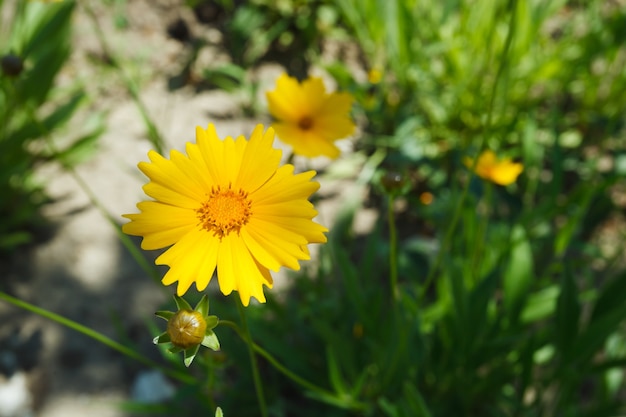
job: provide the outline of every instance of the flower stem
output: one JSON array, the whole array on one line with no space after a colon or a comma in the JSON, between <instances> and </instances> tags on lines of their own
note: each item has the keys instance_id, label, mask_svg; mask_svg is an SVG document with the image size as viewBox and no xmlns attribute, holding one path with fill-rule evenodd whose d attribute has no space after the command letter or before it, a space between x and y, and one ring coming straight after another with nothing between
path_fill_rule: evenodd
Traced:
<instances>
[{"instance_id":1,"label":"flower stem","mask_svg":"<svg viewBox=\"0 0 626 417\"><path fill-rule=\"evenodd\" d=\"M0 292L0 298L18 307L44 317L85 335L127 356L152 368L158 369L164 373L184 383L191 384L195 383L195 379L191 376L182 372L165 367L149 359L143 355L128 347L123 345L96 331L67 318L39 307L33 305L25 301L13 297L1 291Z\"/></svg>"},{"instance_id":2,"label":"flower stem","mask_svg":"<svg viewBox=\"0 0 626 417\"><path fill-rule=\"evenodd\" d=\"M253 348L257 353L268 361L274 368L299 385L321 396L322 397L339 399L337 394L320 387L308 381L294 373L283 365L270 353L255 343L253 342ZM220 320L218 325L224 325L233 329L237 334L241 338L245 341L245 336L243 332L236 323L228 320ZM350 405L352 409L364 409L365 405L356 401L352 401ZM340 399L344 401L345 397Z\"/></svg>"},{"instance_id":3,"label":"flower stem","mask_svg":"<svg viewBox=\"0 0 626 417\"><path fill-rule=\"evenodd\" d=\"M261 382L259 370L254 348L254 343L250 333L244 308L239 298L237 300L237 304L242 324L242 336L247 345L250 358L252 374L254 382L257 397L261 414L262 417L268 417L267 408Z\"/></svg>"},{"instance_id":4,"label":"flower stem","mask_svg":"<svg viewBox=\"0 0 626 417\"><path fill-rule=\"evenodd\" d=\"M394 196L389 194L388 203L388 216L389 238L389 256L390 278L390 287L392 300L397 300L399 296L397 285L398 279L397 250L397 233L394 209Z\"/></svg>"}]
</instances>

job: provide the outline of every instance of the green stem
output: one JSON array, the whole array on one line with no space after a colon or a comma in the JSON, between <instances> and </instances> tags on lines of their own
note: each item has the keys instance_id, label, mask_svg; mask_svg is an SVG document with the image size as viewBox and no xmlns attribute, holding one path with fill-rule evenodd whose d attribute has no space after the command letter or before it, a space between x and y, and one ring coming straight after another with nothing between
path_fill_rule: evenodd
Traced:
<instances>
[{"instance_id":1,"label":"green stem","mask_svg":"<svg viewBox=\"0 0 626 417\"><path fill-rule=\"evenodd\" d=\"M164 373L184 383L189 384L195 383L195 379L189 375L163 366L149 359L143 355L127 347L92 329L78 323L72 320L31 304L27 302L13 297L1 291L0 292L0 298L18 307L44 317L85 335L121 353L126 356L152 368L158 369Z\"/></svg>"},{"instance_id":2,"label":"green stem","mask_svg":"<svg viewBox=\"0 0 626 417\"><path fill-rule=\"evenodd\" d=\"M486 120L484 129L485 133L481 138L478 155L482 153L486 147L486 142L487 134L491 128L497 91L503 73L508 63L507 58L510 47L515 34L516 28L517 0L511 0L512 10L510 18L509 29L503 50L502 55L492 87ZM444 254L448 252L463 206L467 196L471 179L474 173L479 158L475 158L470 169L470 177L463 189L461 196L454 213L443 242L438 252L432 267L431 267L422 287L419 298L419 303L423 302L425 296L441 264Z\"/></svg>"},{"instance_id":3,"label":"green stem","mask_svg":"<svg viewBox=\"0 0 626 417\"><path fill-rule=\"evenodd\" d=\"M241 317L243 338L247 345L251 364L251 368L257 397L262 417L268 417L267 408L261 382L257 359L256 358L254 348L254 343L250 333L244 308L239 298L237 296L237 304L240 316Z\"/></svg>"},{"instance_id":4,"label":"green stem","mask_svg":"<svg viewBox=\"0 0 626 417\"><path fill-rule=\"evenodd\" d=\"M253 348L257 353L268 361L274 368L293 381L303 387L321 396L339 399L336 394L312 383L299 376L280 363L277 359L264 349L255 343L253 341ZM244 334L237 324L228 320L220 320L218 325L224 325L233 329L242 340L246 341ZM354 402L354 408L364 408L364 405L360 403Z\"/></svg>"},{"instance_id":5,"label":"green stem","mask_svg":"<svg viewBox=\"0 0 626 417\"><path fill-rule=\"evenodd\" d=\"M394 196L389 194L388 205L388 216L389 238L389 255L390 277L390 286L392 298L393 300L397 300L399 296L398 287L398 276L397 253L397 233L394 209Z\"/></svg>"}]
</instances>

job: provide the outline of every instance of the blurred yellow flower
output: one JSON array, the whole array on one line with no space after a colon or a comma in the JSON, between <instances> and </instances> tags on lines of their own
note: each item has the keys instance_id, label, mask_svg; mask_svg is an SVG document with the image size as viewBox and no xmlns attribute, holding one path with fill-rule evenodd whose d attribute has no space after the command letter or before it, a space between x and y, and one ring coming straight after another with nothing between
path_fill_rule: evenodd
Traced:
<instances>
[{"instance_id":1,"label":"blurred yellow flower","mask_svg":"<svg viewBox=\"0 0 626 417\"><path fill-rule=\"evenodd\" d=\"M178 281L177 294L182 296L194 282L199 291L205 290L216 268L219 286L223 294L228 295L234 290L238 291L243 304L248 306L251 296L264 303L263 284L271 289L273 282L269 270L278 271L282 265L298 271L300 260L311 259L306 244L325 242L327 229L311 220L318 214L307 198L319 188L319 183L310 180L315 174L314 170L294 175L294 166L289 164L279 167L281 151L273 148L274 132L271 128L263 132L263 125L258 125L252 133L249 141L242 136L220 140L212 124L205 130L198 127L196 131L197 143L186 143L186 154L173 150L169 160L153 151L148 152L149 162L142 162L137 166L150 180L143 188L145 193L154 200L140 202L137 206L141 213L124 215L130 222L123 225L123 231L128 234L143 237L142 249L152 250L172 246L156 259L156 264L170 266L162 281L166 286Z\"/></svg>"},{"instance_id":2,"label":"blurred yellow flower","mask_svg":"<svg viewBox=\"0 0 626 417\"><path fill-rule=\"evenodd\" d=\"M514 183L523 170L523 165L520 163L515 163L509 158L505 158L498 160L494 152L490 150L485 150L478 158L475 169L475 173L480 177L484 179L500 185L508 185ZM464 161L465 165L470 169L473 167L474 159L467 157Z\"/></svg>"},{"instance_id":3,"label":"blurred yellow flower","mask_svg":"<svg viewBox=\"0 0 626 417\"><path fill-rule=\"evenodd\" d=\"M367 73L369 83L374 84L379 84L382 79L382 75L383 75L381 71L377 69L372 69Z\"/></svg>"},{"instance_id":4,"label":"blurred yellow flower","mask_svg":"<svg viewBox=\"0 0 626 417\"><path fill-rule=\"evenodd\" d=\"M270 113L276 120L272 125L278 137L284 142L292 146L294 153L308 157L314 157L322 155L332 158L338 157L340 152L333 142L339 139L347 137L354 132L355 126L349 115L353 100L352 96L347 93L327 93L321 78L310 77L301 83L286 74L282 74L278 79L275 90L266 93Z\"/></svg>"}]
</instances>

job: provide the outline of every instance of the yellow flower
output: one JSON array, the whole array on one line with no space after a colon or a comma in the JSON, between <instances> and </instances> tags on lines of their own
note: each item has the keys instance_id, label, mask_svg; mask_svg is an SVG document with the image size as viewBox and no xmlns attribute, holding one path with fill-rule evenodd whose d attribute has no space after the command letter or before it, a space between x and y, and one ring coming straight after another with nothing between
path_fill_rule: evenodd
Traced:
<instances>
[{"instance_id":1,"label":"yellow flower","mask_svg":"<svg viewBox=\"0 0 626 417\"><path fill-rule=\"evenodd\" d=\"M308 157L314 157L322 155L332 158L339 157L340 150L333 144L336 140L347 137L354 132L355 126L349 115L353 99L349 93L326 93L324 85L321 78L309 78L301 83L286 74L282 74L277 81L276 90L266 93L270 113L276 120L272 126L275 130L278 137L284 142L292 146L294 153Z\"/></svg>"},{"instance_id":2,"label":"yellow flower","mask_svg":"<svg viewBox=\"0 0 626 417\"><path fill-rule=\"evenodd\" d=\"M367 73L369 83L374 84L379 84L382 79L383 74L380 70L376 69L372 69Z\"/></svg>"},{"instance_id":3,"label":"yellow flower","mask_svg":"<svg viewBox=\"0 0 626 417\"><path fill-rule=\"evenodd\" d=\"M216 268L220 290L227 296L234 290L238 291L243 304L247 306L251 296L264 303L263 285L271 288L273 282L269 270L278 271L282 265L298 271L300 260L310 260L307 243L324 243L327 229L311 220L318 214L307 198L319 188L319 183L310 180L316 172L310 171L294 175L294 166L289 164L279 167L281 151L273 148L274 133L271 128L264 132L262 124L255 127L248 142L243 136L220 140L213 125L209 125L207 130L196 128L197 143L186 143L186 155L173 149L169 160L153 151L148 152L149 162L142 162L137 166L150 180L143 188L146 194L155 200L140 202L137 206L141 213L123 215L131 221L123 226L123 231L129 235L143 236L142 249L152 250L172 246L156 259L156 264L170 266L162 281L166 286L178 281L177 294L182 296L194 282L199 291L205 290Z\"/></svg>"},{"instance_id":4,"label":"yellow flower","mask_svg":"<svg viewBox=\"0 0 626 417\"><path fill-rule=\"evenodd\" d=\"M500 185L508 185L514 183L523 170L523 165L520 163L515 163L509 158L505 158L497 160L495 153L490 150L485 150L479 157L475 169L475 173L480 177L484 179ZM465 158L464 162L467 167L472 169L474 160L471 158Z\"/></svg>"}]
</instances>

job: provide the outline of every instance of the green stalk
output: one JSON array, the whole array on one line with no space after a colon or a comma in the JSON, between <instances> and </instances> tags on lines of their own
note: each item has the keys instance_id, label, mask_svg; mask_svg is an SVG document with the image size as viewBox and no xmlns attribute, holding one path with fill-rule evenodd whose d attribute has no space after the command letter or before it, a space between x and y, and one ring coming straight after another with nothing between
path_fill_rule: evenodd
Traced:
<instances>
[{"instance_id":1,"label":"green stalk","mask_svg":"<svg viewBox=\"0 0 626 417\"><path fill-rule=\"evenodd\" d=\"M392 298L395 302L399 297L398 284L397 246L397 233L394 209L394 196L389 194L388 205L388 216L389 238L389 255L390 277L390 286Z\"/></svg>"},{"instance_id":2,"label":"green stalk","mask_svg":"<svg viewBox=\"0 0 626 417\"><path fill-rule=\"evenodd\" d=\"M322 396L329 397L337 397L334 393L318 386L310 382L299 376L287 368L268 352L254 342L252 343L254 351L267 360L274 368L293 381L303 387ZM227 320L220 320L218 324L227 326L233 329L242 340L246 341L246 338L242 330L234 322Z\"/></svg>"},{"instance_id":3,"label":"green stalk","mask_svg":"<svg viewBox=\"0 0 626 417\"><path fill-rule=\"evenodd\" d=\"M27 302L13 297L1 291L0 292L0 298L18 307L44 317L85 335L121 353L126 356L152 368L158 369L169 376L187 384L191 384L195 383L195 379L191 376L182 372L165 367L149 359L143 355L128 347L123 345L96 331L67 318L31 304Z\"/></svg>"},{"instance_id":4,"label":"green stalk","mask_svg":"<svg viewBox=\"0 0 626 417\"><path fill-rule=\"evenodd\" d=\"M485 133L481 138L478 155L482 153L486 147L486 135L491 129L496 96L501 77L508 63L507 56L513 40L516 30L517 0L511 0L510 4L512 8L509 25L509 29L503 50L502 55L492 87L486 121L484 129ZM450 245L464 204L468 193L470 181L473 176L479 158L474 158L472 166L470 169L470 177L464 187L458 204L449 227L433 264L422 287L419 297L419 301L423 302L425 296L441 264L444 255L447 251Z\"/></svg>"},{"instance_id":5,"label":"green stalk","mask_svg":"<svg viewBox=\"0 0 626 417\"><path fill-rule=\"evenodd\" d=\"M258 401L261 414L262 417L268 417L267 409L259 372L258 363L256 359L254 348L254 343L250 333L244 308L239 298L237 296L237 304L242 324L243 332L243 338L247 345L251 364L251 369Z\"/></svg>"}]
</instances>

